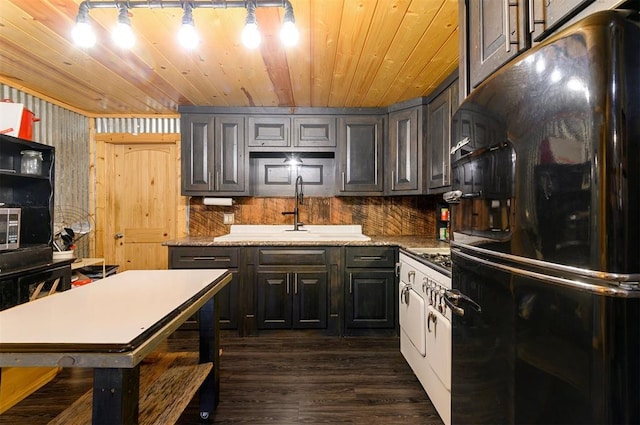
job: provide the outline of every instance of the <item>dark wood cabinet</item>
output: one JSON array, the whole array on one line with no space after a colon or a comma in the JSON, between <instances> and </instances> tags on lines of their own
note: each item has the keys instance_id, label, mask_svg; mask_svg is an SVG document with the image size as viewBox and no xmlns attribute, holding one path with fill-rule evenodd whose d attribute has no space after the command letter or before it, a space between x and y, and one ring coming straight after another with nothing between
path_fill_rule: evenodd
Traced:
<instances>
[{"instance_id":1,"label":"dark wood cabinet","mask_svg":"<svg viewBox=\"0 0 640 425\"><path fill-rule=\"evenodd\" d=\"M527 26L527 0L459 0L459 6L462 11L466 11L467 27L462 29L468 37L468 48L466 52L461 58L466 58L468 68L471 90L483 81L493 72L528 47Z\"/></svg>"},{"instance_id":2,"label":"dark wood cabinet","mask_svg":"<svg viewBox=\"0 0 640 425\"><path fill-rule=\"evenodd\" d=\"M452 117L458 105L458 81L456 79L446 87L428 104L427 133L427 141L428 151L427 155L428 189L429 194L441 193L447 190L450 184L450 163L451 131Z\"/></svg>"},{"instance_id":3,"label":"dark wood cabinet","mask_svg":"<svg viewBox=\"0 0 640 425\"><path fill-rule=\"evenodd\" d=\"M308 329L312 328L323 329L327 327L327 291L328 281L326 272L310 272L298 271L292 272L281 270L283 271L258 271L257 275L258 297L258 329Z\"/></svg>"},{"instance_id":4,"label":"dark wood cabinet","mask_svg":"<svg viewBox=\"0 0 640 425\"><path fill-rule=\"evenodd\" d=\"M395 111L389 113L389 151L386 157L385 173L388 179L387 193L391 195L398 194L421 194L423 190L423 161L425 141L425 133L423 129L426 108L423 104L406 109Z\"/></svg>"},{"instance_id":5,"label":"dark wood cabinet","mask_svg":"<svg viewBox=\"0 0 640 425\"><path fill-rule=\"evenodd\" d=\"M560 29L568 22L579 18L578 13L583 15L599 10L616 7L620 2L612 0L541 0L459 0L460 56L461 60L459 65L461 86L460 94L463 98L490 75L506 63L536 43L542 41Z\"/></svg>"},{"instance_id":6,"label":"dark wood cabinet","mask_svg":"<svg viewBox=\"0 0 640 425\"><path fill-rule=\"evenodd\" d=\"M397 283L395 271L395 266L397 262L397 249L393 247L345 247L345 283L344 287L345 307L345 333L360 329L395 329L397 322Z\"/></svg>"},{"instance_id":7,"label":"dark wood cabinet","mask_svg":"<svg viewBox=\"0 0 640 425\"><path fill-rule=\"evenodd\" d=\"M543 40L565 22L596 0L529 0L529 28L533 43L538 42Z\"/></svg>"},{"instance_id":8,"label":"dark wood cabinet","mask_svg":"<svg viewBox=\"0 0 640 425\"><path fill-rule=\"evenodd\" d=\"M314 117L293 117L293 126L295 131L294 140L294 146L305 148L331 148L335 149L336 145L336 117L329 117L318 116Z\"/></svg>"},{"instance_id":9,"label":"dark wood cabinet","mask_svg":"<svg viewBox=\"0 0 640 425\"><path fill-rule=\"evenodd\" d=\"M183 114L181 120L182 142L181 146L182 162L182 194L199 196L214 195L232 195L237 196L248 195L246 171L244 127L244 118L240 116L224 115L215 116L207 114Z\"/></svg>"},{"instance_id":10,"label":"dark wood cabinet","mask_svg":"<svg viewBox=\"0 0 640 425\"><path fill-rule=\"evenodd\" d=\"M384 160L383 145L384 138L383 133L385 119L381 116L354 116L352 117L341 117L338 121L338 155L337 180L339 185L338 194L343 195L347 194L354 195L383 195L384 186L383 179Z\"/></svg>"},{"instance_id":11,"label":"dark wood cabinet","mask_svg":"<svg viewBox=\"0 0 640 425\"><path fill-rule=\"evenodd\" d=\"M248 133L247 145L250 150L255 152L266 151L319 151L334 150L336 146L336 119L332 116L274 116L270 115L260 116L253 116L249 115L247 119Z\"/></svg>"},{"instance_id":12,"label":"dark wood cabinet","mask_svg":"<svg viewBox=\"0 0 640 425\"><path fill-rule=\"evenodd\" d=\"M255 252L256 256L257 270L255 279L257 287L257 329L327 329L329 279L327 269L328 254L326 248L274 247L272 248L256 248Z\"/></svg>"},{"instance_id":13,"label":"dark wood cabinet","mask_svg":"<svg viewBox=\"0 0 640 425\"><path fill-rule=\"evenodd\" d=\"M290 131L291 127L291 119L287 116L250 116L247 118L248 126L248 138L247 145L250 147L287 147L291 145Z\"/></svg>"},{"instance_id":14,"label":"dark wood cabinet","mask_svg":"<svg viewBox=\"0 0 640 425\"><path fill-rule=\"evenodd\" d=\"M5 135L0 135L0 204L4 207L13 207L20 208L21 215L20 238L20 249L40 248L44 246L51 246L53 226L53 222L55 159L55 149L50 146ZM32 151L39 153L42 159L38 172L23 172L22 168L23 152ZM41 259L45 262L51 260L51 250L47 258ZM0 257L9 253L0 252ZM0 260L0 269L4 263Z\"/></svg>"},{"instance_id":15,"label":"dark wood cabinet","mask_svg":"<svg viewBox=\"0 0 640 425\"><path fill-rule=\"evenodd\" d=\"M232 275L232 279L217 295L220 317L219 321L221 329L237 329L239 318L239 290L240 282L239 263L240 249L233 247L169 247L169 269L228 269ZM185 324L185 328L196 328L197 315Z\"/></svg>"}]
</instances>

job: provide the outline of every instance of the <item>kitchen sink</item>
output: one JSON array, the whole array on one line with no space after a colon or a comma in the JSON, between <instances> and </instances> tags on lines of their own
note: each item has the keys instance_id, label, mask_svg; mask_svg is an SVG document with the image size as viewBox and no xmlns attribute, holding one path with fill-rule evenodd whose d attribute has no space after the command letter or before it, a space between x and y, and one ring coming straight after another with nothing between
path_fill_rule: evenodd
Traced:
<instances>
[{"instance_id":1,"label":"kitchen sink","mask_svg":"<svg viewBox=\"0 0 640 425\"><path fill-rule=\"evenodd\" d=\"M362 234L362 230L360 225L307 225L301 226L300 230L294 231L292 225L232 225L229 234L213 238L215 242L271 241L369 241L370 237Z\"/></svg>"}]
</instances>

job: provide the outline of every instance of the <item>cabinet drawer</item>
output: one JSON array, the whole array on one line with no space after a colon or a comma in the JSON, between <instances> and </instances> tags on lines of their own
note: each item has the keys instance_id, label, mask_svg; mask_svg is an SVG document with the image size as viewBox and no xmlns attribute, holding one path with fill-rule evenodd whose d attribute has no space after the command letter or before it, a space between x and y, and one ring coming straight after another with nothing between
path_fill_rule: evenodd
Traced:
<instances>
[{"instance_id":1,"label":"cabinet drawer","mask_svg":"<svg viewBox=\"0 0 640 425\"><path fill-rule=\"evenodd\" d=\"M395 267L396 259L396 247L346 247L346 267L351 268L391 268Z\"/></svg>"},{"instance_id":2,"label":"cabinet drawer","mask_svg":"<svg viewBox=\"0 0 640 425\"><path fill-rule=\"evenodd\" d=\"M211 269L234 268L238 268L238 248L187 247L189 248L170 248L170 267L174 269L205 268Z\"/></svg>"},{"instance_id":3,"label":"cabinet drawer","mask_svg":"<svg viewBox=\"0 0 640 425\"><path fill-rule=\"evenodd\" d=\"M290 248L274 249L270 248L268 249L258 249L258 262L260 266L271 265L275 266L290 265L302 266L315 265L321 265L323 266L327 264L327 258L326 249L322 248L318 249L310 249Z\"/></svg>"}]
</instances>

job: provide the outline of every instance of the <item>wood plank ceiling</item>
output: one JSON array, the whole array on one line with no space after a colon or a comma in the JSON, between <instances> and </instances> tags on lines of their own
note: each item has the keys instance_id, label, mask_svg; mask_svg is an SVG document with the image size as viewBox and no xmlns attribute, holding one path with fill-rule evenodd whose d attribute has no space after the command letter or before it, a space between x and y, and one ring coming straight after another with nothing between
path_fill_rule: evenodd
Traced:
<instances>
[{"instance_id":1,"label":"wood plank ceiling","mask_svg":"<svg viewBox=\"0 0 640 425\"><path fill-rule=\"evenodd\" d=\"M278 33L284 12L281 7L258 7L256 14L263 40L259 49L249 51L239 42L246 15L245 8L196 8L193 12L195 25L203 41L195 51L187 52L178 46L176 36L182 17L182 10L174 8L136 8L130 10L131 23L138 42L131 51L122 51L112 45L109 33L116 20L117 9L90 9L90 18L99 42L91 49L80 49L72 44L70 35L81 0L0 0L0 81L38 93L82 111L88 116L176 114L178 105L321 107L379 107L428 94L458 66L458 0L291 0L301 37L298 46L285 48L280 45Z\"/></svg>"}]
</instances>

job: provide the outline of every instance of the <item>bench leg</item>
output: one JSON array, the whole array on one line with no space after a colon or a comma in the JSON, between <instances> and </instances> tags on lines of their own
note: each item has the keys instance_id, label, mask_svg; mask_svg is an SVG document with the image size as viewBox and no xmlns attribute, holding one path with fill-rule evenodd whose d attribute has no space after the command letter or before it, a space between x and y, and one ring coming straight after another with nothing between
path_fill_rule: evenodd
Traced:
<instances>
[{"instance_id":1,"label":"bench leg","mask_svg":"<svg viewBox=\"0 0 640 425\"><path fill-rule=\"evenodd\" d=\"M201 419L206 420L210 419L219 402L219 387L220 383L219 370L219 322L218 297L216 295L199 310L199 330L200 334L199 349L200 363L213 362L213 367L209 374L202 384L199 391L200 413Z\"/></svg>"},{"instance_id":2,"label":"bench leg","mask_svg":"<svg viewBox=\"0 0 640 425\"><path fill-rule=\"evenodd\" d=\"M93 405L92 414L92 424L113 425L119 424L125 425L133 425L138 424L139 402L139 390L140 370L138 365L134 368L98 368L94 369Z\"/></svg>"}]
</instances>

